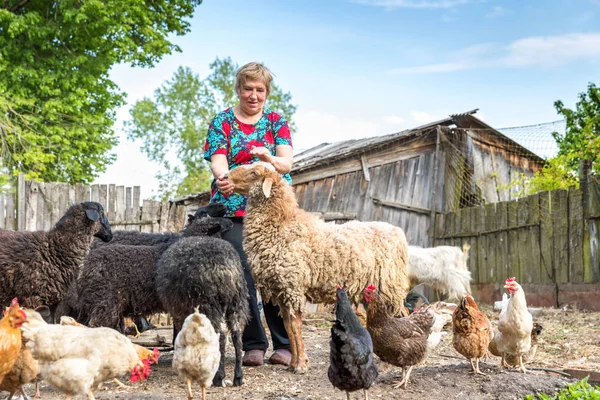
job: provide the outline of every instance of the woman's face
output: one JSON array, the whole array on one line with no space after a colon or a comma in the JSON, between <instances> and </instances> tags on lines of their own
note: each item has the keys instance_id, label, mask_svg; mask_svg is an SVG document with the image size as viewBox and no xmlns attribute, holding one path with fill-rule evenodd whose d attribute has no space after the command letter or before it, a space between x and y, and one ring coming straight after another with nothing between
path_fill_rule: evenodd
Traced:
<instances>
[{"instance_id":1,"label":"woman's face","mask_svg":"<svg viewBox=\"0 0 600 400\"><path fill-rule=\"evenodd\" d=\"M262 112L267 95L266 85L262 81L256 80L247 80L244 85L242 85L238 93L238 95L240 102L240 106L246 115L253 115Z\"/></svg>"}]
</instances>

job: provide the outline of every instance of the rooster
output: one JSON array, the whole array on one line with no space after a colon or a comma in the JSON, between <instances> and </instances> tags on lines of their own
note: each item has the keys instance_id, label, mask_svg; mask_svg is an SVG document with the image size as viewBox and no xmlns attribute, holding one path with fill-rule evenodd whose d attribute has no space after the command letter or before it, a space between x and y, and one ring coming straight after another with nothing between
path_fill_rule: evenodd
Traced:
<instances>
[{"instance_id":1,"label":"rooster","mask_svg":"<svg viewBox=\"0 0 600 400\"><path fill-rule=\"evenodd\" d=\"M17 298L13 298L10 307L4 312L4 316L0 321L0 385L4 378L12 369L18 358L22 346L21 327L27 320L27 316L24 311L20 308Z\"/></svg>"},{"instance_id":2,"label":"rooster","mask_svg":"<svg viewBox=\"0 0 600 400\"><path fill-rule=\"evenodd\" d=\"M186 317L181 330L176 337L174 348L173 363L173 367L176 371L186 382L188 399L190 400L194 398L191 386L192 381L197 381L200 383L202 392L202 400L206 399L206 388L210 386L217 371L220 363L220 354L219 337L209 319L196 308L194 313Z\"/></svg>"},{"instance_id":3,"label":"rooster","mask_svg":"<svg viewBox=\"0 0 600 400\"><path fill-rule=\"evenodd\" d=\"M370 334L361 324L360 320L354 312L352 306L345 290L338 285L336 293L337 301L335 310L336 314L336 324L331 328L330 351L330 365L328 371L328 377L333 386L346 392L348 400L350 399L349 393L360 389L364 389L364 399L368 400L368 390L378 376L378 370L373 361L373 345Z\"/></svg>"},{"instance_id":4,"label":"rooster","mask_svg":"<svg viewBox=\"0 0 600 400\"><path fill-rule=\"evenodd\" d=\"M147 378L150 372L150 364L149 360L140 361L134 347L129 339L111 328L84 328L76 326L48 325L39 314L34 312L22 329L24 339L27 340L26 346L40 363L41 375L47 382L66 395L67 400L78 394L87 394L90 399L94 399L93 391L104 381L130 372L132 382Z\"/></svg>"},{"instance_id":5,"label":"rooster","mask_svg":"<svg viewBox=\"0 0 600 400\"><path fill-rule=\"evenodd\" d=\"M375 354L384 362L401 367L403 371L402 380L393 387L398 388L402 386L407 387L412 369L426 358L428 351L428 338L436 317L431 309L422 309L413 313L409 317L397 318L390 314L388 308L380 298L374 285L369 285L364 291L364 298L367 303L367 330L371 335Z\"/></svg>"},{"instance_id":6,"label":"rooster","mask_svg":"<svg viewBox=\"0 0 600 400\"><path fill-rule=\"evenodd\" d=\"M498 329L489 348L495 348L502 358L500 366L509 367L506 358L511 356L518 359L518 367L523 373L527 372L523 362L523 356L529 352L531 345L531 334L533 327L533 319L527 308L526 298L522 288L513 277L506 280L504 286L510 294L508 301L503 301L503 305L502 310L499 316Z\"/></svg>"},{"instance_id":7,"label":"rooster","mask_svg":"<svg viewBox=\"0 0 600 400\"><path fill-rule=\"evenodd\" d=\"M474 374L486 375L479 370L479 359L485 356L490 342L493 336L491 324L484 312L480 311L472 296L466 293L459 305L454 312L453 317L453 329L454 333L453 340L453 345L456 350L470 361Z\"/></svg>"}]
</instances>

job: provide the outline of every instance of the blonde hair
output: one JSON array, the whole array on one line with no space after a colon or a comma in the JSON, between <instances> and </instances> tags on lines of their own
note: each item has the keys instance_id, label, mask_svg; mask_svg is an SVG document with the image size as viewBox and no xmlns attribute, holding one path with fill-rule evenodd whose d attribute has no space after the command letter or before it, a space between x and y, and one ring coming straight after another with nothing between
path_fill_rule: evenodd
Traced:
<instances>
[{"instance_id":1,"label":"blonde hair","mask_svg":"<svg viewBox=\"0 0 600 400\"><path fill-rule=\"evenodd\" d=\"M236 74L235 89L236 93L240 92L242 86L249 80L256 80L261 81L265 84L267 96L271 93L271 83L273 79L273 75L271 71L265 66L261 63L255 62L251 62L244 65L237 70Z\"/></svg>"}]
</instances>

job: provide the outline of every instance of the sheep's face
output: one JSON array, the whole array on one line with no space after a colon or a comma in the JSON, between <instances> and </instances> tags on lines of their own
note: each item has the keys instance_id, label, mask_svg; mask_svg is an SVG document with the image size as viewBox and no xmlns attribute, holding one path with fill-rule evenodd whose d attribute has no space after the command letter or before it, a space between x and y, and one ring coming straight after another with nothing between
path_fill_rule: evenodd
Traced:
<instances>
[{"instance_id":1,"label":"sheep's face","mask_svg":"<svg viewBox=\"0 0 600 400\"><path fill-rule=\"evenodd\" d=\"M260 189L266 197L269 197L272 183L280 177L271 164L262 162L257 162L252 164L240 166L232 170L228 173L227 178L234 186L234 192L248 196L252 188L260 185Z\"/></svg>"},{"instance_id":2,"label":"sheep's face","mask_svg":"<svg viewBox=\"0 0 600 400\"><path fill-rule=\"evenodd\" d=\"M101 204L96 202L84 202L82 204L86 211L86 216L90 222L91 221L96 224L96 231L94 236L99 238L105 242L109 242L112 238L112 233L110 225L107 217Z\"/></svg>"},{"instance_id":3,"label":"sheep's face","mask_svg":"<svg viewBox=\"0 0 600 400\"><path fill-rule=\"evenodd\" d=\"M65 230L72 232L82 231L83 232L88 232L99 238L105 242L109 242L112 238L112 231L107 217L101 204L96 202L82 202L82 203L71 206L56 224L54 229Z\"/></svg>"},{"instance_id":4,"label":"sheep's face","mask_svg":"<svg viewBox=\"0 0 600 400\"><path fill-rule=\"evenodd\" d=\"M212 203L205 206L201 207L196 211L194 215L188 215L188 222L193 221L191 220L197 218L214 217L223 217L227 211L226 206L221 203Z\"/></svg>"},{"instance_id":5,"label":"sheep's face","mask_svg":"<svg viewBox=\"0 0 600 400\"><path fill-rule=\"evenodd\" d=\"M222 217L206 217L204 218L191 220L182 232L184 237L195 236L211 236L222 237L222 235L233 227L233 223L230 219Z\"/></svg>"}]
</instances>

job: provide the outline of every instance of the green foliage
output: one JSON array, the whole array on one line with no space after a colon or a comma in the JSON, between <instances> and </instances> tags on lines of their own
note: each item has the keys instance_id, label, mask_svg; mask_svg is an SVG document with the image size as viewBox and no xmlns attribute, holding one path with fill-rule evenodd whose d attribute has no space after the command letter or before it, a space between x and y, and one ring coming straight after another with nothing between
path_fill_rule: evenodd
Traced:
<instances>
[{"instance_id":1,"label":"green foliage","mask_svg":"<svg viewBox=\"0 0 600 400\"><path fill-rule=\"evenodd\" d=\"M600 174L600 89L595 84L589 83L587 92L579 93L579 100L574 111L564 106L563 102L559 100L554 103L555 110L566 119L566 132L564 136L554 131L553 136L557 143L559 151L557 156L548 160L548 163L541 172L536 174L530 181L530 194L539 191L578 186L579 164L581 160L592 160L594 171Z\"/></svg>"},{"instance_id":2,"label":"green foliage","mask_svg":"<svg viewBox=\"0 0 600 400\"><path fill-rule=\"evenodd\" d=\"M161 164L164 171L157 176L159 183L159 197L164 200L189 194L208 189L212 178L208 164L203 160L204 146L210 121L220 111L237 103L237 97L235 91L235 73L239 67L229 58L221 59L217 58L210 65L211 73L202 79L189 68L179 67L172 77L155 90L153 99L145 98L135 103L130 110L131 119L125 123L128 138L132 140L141 139L143 143L141 149L151 160ZM293 115L297 107L291 104L291 93L282 91L277 85L272 85L271 93L267 101L267 107L279 112L289 121L290 129L294 130Z\"/></svg>"},{"instance_id":3,"label":"green foliage","mask_svg":"<svg viewBox=\"0 0 600 400\"><path fill-rule=\"evenodd\" d=\"M120 63L128 63L136 66L151 67L165 55L180 49L169 41L169 34L182 35L189 31L189 24L185 19L190 17L201 0L73 0L51 1L7 0L0 3L0 137L2 145L0 149L1 181L23 172L28 178L40 180L89 183L115 159L110 151L117 142L113 129L116 108L124 104L124 95L108 77L111 67Z\"/></svg>"},{"instance_id":4,"label":"green foliage","mask_svg":"<svg viewBox=\"0 0 600 400\"><path fill-rule=\"evenodd\" d=\"M553 395L542 394L534 395L527 395L524 400L600 400L600 387L596 386L594 387L588 384L588 376L579 382L573 383L568 385L559 392Z\"/></svg>"}]
</instances>

